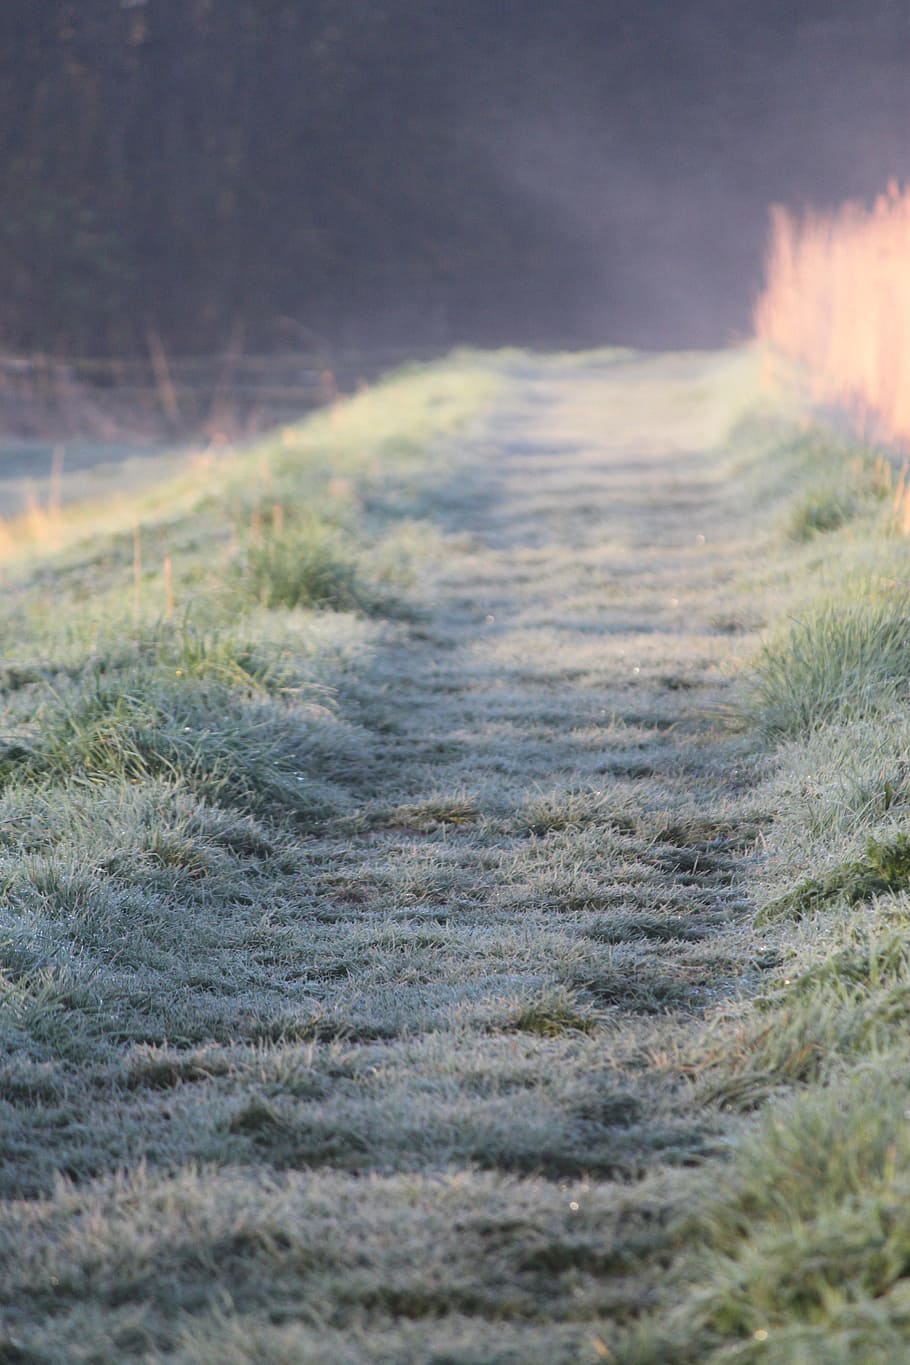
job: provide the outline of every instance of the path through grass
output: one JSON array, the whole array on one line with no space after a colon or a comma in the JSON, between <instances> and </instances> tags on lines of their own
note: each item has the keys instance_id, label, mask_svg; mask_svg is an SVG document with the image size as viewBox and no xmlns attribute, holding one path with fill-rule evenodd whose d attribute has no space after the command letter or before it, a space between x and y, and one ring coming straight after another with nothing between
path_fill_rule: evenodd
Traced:
<instances>
[{"instance_id":1,"label":"path through grass","mask_svg":"<svg viewBox=\"0 0 910 1365\"><path fill-rule=\"evenodd\" d=\"M908 786L901 756L868 706L893 704L904 657L892 649L878 692L866 672L841 724L870 727L881 752L840 788L803 797L800 784L839 773L830 686L818 684L822 717L789 707L783 642L758 653L763 629L839 583L846 555L859 573L883 572L876 477L853 452L818 448L761 399L752 355L640 357L618 352L574 359L472 358L404 378L269 443L109 509L90 540L91 512L66 514L53 552L11 532L3 624L2 873L0 1359L25 1361L416 1362L722 1361L807 1359L840 1311L817 1285L781 1291L819 1239L818 1218L840 1218L838 1197L819 1174L783 1230L776 1194L796 1181L790 1148L840 1106L877 1103L875 1056L894 1052L910 969L899 941L901 878L840 904L833 957L828 902L754 926L754 915L831 857L851 866L899 820ZM839 1129L851 1169L889 1161L883 1200L898 1198L905 1146L888 1136L902 1098L879 1112L869 1154L855 1124ZM823 462L852 492L832 525L793 525ZM862 1290L869 1302L902 1277L882 1267ZM810 1087L799 1110L760 1106ZM892 639L897 607L879 613Z\"/></svg>"}]
</instances>

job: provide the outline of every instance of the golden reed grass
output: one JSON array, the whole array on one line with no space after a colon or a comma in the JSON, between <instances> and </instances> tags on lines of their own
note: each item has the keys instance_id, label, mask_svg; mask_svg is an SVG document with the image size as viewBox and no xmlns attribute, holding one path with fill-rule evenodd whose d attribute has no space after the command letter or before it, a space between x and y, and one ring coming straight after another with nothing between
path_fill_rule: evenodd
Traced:
<instances>
[{"instance_id":1,"label":"golden reed grass","mask_svg":"<svg viewBox=\"0 0 910 1365\"><path fill-rule=\"evenodd\" d=\"M814 399L842 406L883 440L910 446L910 188L902 190L893 180L871 207L851 201L832 213L797 216L780 207L773 209L765 286L755 308L755 324L758 337L804 366Z\"/></svg>"}]
</instances>

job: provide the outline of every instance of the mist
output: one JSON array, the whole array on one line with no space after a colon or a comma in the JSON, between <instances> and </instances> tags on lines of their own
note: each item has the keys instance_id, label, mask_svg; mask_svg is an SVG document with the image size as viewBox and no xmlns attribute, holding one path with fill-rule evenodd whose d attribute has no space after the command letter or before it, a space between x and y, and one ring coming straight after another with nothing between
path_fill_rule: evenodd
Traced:
<instances>
[{"instance_id":1,"label":"mist","mask_svg":"<svg viewBox=\"0 0 910 1365\"><path fill-rule=\"evenodd\" d=\"M713 345L750 334L753 303L762 278L770 204L827 209L849 199L874 197L891 177L903 178L908 172L910 13L898 6L723 4L694 0L658 17L653 7L611 6L612 18L556 55L548 42L526 51L522 85L509 100L490 95L495 131L491 139L498 171L558 226L574 248L588 306L575 304L574 325L585 335L647 346Z\"/></svg>"},{"instance_id":2,"label":"mist","mask_svg":"<svg viewBox=\"0 0 910 1365\"><path fill-rule=\"evenodd\" d=\"M460 6L323 0L313 5L168 0L88 1L77 10L58 0L37 9L18 0L0 16L4 169L0 192L0 264L6 284L0 338L6 349L71 354L146 353L151 332L170 353L223 352L231 344L268 352L314 340L333 346L442 347L457 344L712 346L749 334L772 204L829 206L874 192L908 173L910 15L898 4L691 0L674 5L568 0L558 11L522 0L494 10L474 0Z\"/></svg>"}]
</instances>

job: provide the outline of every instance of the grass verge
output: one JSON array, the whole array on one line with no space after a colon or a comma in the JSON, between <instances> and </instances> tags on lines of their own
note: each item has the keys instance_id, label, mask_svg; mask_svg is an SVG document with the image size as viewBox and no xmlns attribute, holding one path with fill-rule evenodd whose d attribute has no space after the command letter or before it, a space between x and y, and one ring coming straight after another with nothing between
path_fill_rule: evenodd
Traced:
<instances>
[{"instance_id":1,"label":"grass verge","mask_svg":"<svg viewBox=\"0 0 910 1365\"><path fill-rule=\"evenodd\" d=\"M910 818L907 789L907 697L910 684L910 615L906 587L908 551L887 497L832 498L805 491L819 452L815 436L808 461L800 442L779 444L770 476L788 533L766 582L777 579L788 613L753 659L744 710L767 774L758 799L766 807L764 853L753 873L762 985L710 1024L691 1060L701 1098L747 1117L725 1174L694 1182L678 1224L664 1319L646 1321L624 1338L620 1359L637 1362L879 1362L903 1360L910 1349L910 1264L904 1208L910 1172L910 1057L905 1030L910 1013L910 959L907 948ZM871 464L866 454L832 442L827 480L840 488Z\"/></svg>"},{"instance_id":2,"label":"grass verge","mask_svg":"<svg viewBox=\"0 0 910 1365\"><path fill-rule=\"evenodd\" d=\"M364 670L408 591L409 549L425 486L445 480L444 443L488 403L496 381L490 370L465 360L395 379L252 447L204 459L188 456L185 469L162 484L108 503L56 509L52 522L32 519L5 527L4 661L0 675L0 861L4 894L0 920L0 1055L7 1077L50 1067L49 1094L57 1094L69 1066L82 1086L126 1044L178 1045L307 1029L319 1010L314 1001L288 1012L295 934L288 921L299 878L301 836L345 817L376 771L377 736L340 694ZM98 1162L79 1154L90 1142L76 1144L68 1168L81 1174ZM12 1155L7 1185L33 1181L18 1162L25 1149Z\"/></svg>"}]
</instances>

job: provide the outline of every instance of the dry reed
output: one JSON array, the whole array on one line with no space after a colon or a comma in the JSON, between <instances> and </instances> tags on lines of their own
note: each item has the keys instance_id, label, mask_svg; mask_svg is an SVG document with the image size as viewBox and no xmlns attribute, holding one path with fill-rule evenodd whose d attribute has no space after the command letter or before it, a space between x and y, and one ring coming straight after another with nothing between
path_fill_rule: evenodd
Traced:
<instances>
[{"instance_id":1,"label":"dry reed","mask_svg":"<svg viewBox=\"0 0 910 1365\"><path fill-rule=\"evenodd\" d=\"M814 399L843 406L884 440L910 443L910 188L902 190L893 180L871 208L852 201L831 214L808 213L799 217L780 207L773 208L765 287L755 309L755 324L758 337L805 366Z\"/></svg>"}]
</instances>

